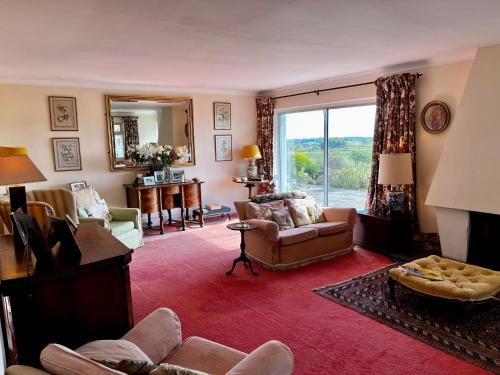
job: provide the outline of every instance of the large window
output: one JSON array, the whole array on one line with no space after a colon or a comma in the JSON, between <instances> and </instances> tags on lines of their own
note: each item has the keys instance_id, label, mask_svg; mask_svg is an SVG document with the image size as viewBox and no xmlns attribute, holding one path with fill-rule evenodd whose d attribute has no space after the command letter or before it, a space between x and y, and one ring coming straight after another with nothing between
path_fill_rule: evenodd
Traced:
<instances>
[{"instance_id":1,"label":"large window","mask_svg":"<svg viewBox=\"0 0 500 375\"><path fill-rule=\"evenodd\" d=\"M280 140L279 144L280 186L281 191L304 191L315 198L318 203L325 206L364 208L371 169L372 146L375 117L375 105L364 105L295 112L279 113L279 132Z\"/></svg>"}]
</instances>

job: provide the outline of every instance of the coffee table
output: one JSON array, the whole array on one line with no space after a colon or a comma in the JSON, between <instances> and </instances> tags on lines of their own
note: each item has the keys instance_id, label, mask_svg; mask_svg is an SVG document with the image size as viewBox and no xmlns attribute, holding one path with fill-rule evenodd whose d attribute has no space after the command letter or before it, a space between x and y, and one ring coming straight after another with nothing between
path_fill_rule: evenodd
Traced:
<instances>
[{"instance_id":1,"label":"coffee table","mask_svg":"<svg viewBox=\"0 0 500 375\"><path fill-rule=\"evenodd\" d=\"M255 276L259 275L253 270L252 265L250 259L246 256L245 249L246 246L245 243L244 235L246 231L249 231L257 228L257 226L251 224L238 222L240 223L234 223L227 225L227 228L231 230L236 230L240 231L241 237L240 248L241 252L239 257L234 260L232 267L230 271L226 272L226 275L230 275L234 270L238 262L243 262L245 266L249 268L250 272Z\"/></svg>"}]
</instances>

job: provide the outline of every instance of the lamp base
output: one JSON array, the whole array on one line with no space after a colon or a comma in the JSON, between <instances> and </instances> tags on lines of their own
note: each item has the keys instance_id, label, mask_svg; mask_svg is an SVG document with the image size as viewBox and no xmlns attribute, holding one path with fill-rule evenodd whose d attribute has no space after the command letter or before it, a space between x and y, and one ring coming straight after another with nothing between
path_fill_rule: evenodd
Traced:
<instances>
[{"instance_id":1,"label":"lamp base","mask_svg":"<svg viewBox=\"0 0 500 375\"><path fill-rule=\"evenodd\" d=\"M24 213L28 213L27 206L26 191L24 186L13 186L9 188L10 202L10 207L11 212L15 212L17 209L21 208ZM16 225L14 222L12 223L14 242L14 246L16 250L24 250L24 245Z\"/></svg>"},{"instance_id":2,"label":"lamp base","mask_svg":"<svg viewBox=\"0 0 500 375\"><path fill-rule=\"evenodd\" d=\"M249 159L248 162L247 173L247 177L252 179L256 179L258 176L258 171L257 167L255 163L255 159Z\"/></svg>"},{"instance_id":3,"label":"lamp base","mask_svg":"<svg viewBox=\"0 0 500 375\"><path fill-rule=\"evenodd\" d=\"M389 214L392 215L399 215L403 214L404 210L404 203L405 197L404 192L391 190L386 193L386 203L389 210Z\"/></svg>"}]
</instances>

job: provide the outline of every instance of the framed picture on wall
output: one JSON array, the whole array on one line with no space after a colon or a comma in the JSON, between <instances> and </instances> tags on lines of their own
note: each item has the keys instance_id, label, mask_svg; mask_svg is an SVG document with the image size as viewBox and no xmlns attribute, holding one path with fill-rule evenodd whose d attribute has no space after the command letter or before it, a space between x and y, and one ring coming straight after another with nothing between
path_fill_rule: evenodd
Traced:
<instances>
[{"instance_id":1,"label":"framed picture on wall","mask_svg":"<svg viewBox=\"0 0 500 375\"><path fill-rule=\"evenodd\" d=\"M51 131L78 131L76 97L61 97L49 96L49 105L51 125Z\"/></svg>"},{"instance_id":2,"label":"framed picture on wall","mask_svg":"<svg viewBox=\"0 0 500 375\"><path fill-rule=\"evenodd\" d=\"M422 125L427 132L434 133L439 133L444 131L448 127L450 120L450 111L448 107L444 102L440 101L431 101L426 105L422 111L421 118Z\"/></svg>"},{"instance_id":3,"label":"framed picture on wall","mask_svg":"<svg viewBox=\"0 0 500 375\"><path fill-rule=\"evenodd\" d=\"M232 135L214 135L215 151L215 161L232 161Z\"/></svg>"},{"instance_id":4,"label":"framed picture on wall","mask_svg":"<svg viewBox=\"0 0 500 375\"><path fill-rule=\"evenodd\" d=\"M231 130L231 104L222 102L213 102L214 110L214 130Z\"/></svg>"},{"instance_id":5,"label":"framed picture on wall","mask_svg":"<svg viewBox=\"0 0 500 375\"><path fill-rule=\"evenodd\" d=\"M75 137L76 138L52 138L54 156L55 170L58 171L65 171L82 170L81 158L80 149L79 138Z\"/></svg>"}]
</instances>

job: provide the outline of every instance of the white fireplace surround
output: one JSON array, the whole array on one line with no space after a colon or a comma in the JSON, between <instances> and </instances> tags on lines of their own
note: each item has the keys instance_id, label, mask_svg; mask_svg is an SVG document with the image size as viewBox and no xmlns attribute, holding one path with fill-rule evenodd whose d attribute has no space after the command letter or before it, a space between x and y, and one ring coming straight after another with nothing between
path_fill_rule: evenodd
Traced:
<instances>
[{"instance_id":1,"label":"white fireplace surround","mask_svg":"<svg viewBox=\"0 0 500 375\"><path fill-rule=\"evenodd\" d=\"M467 262L468 250L468 243L470 228L470 220L469 211L457 209L453 209L441 207L435 207L442 252L443 257L452 259L463 262Z\"/></svg>"},{"instance_id":2,"label":"white fireplace surround","mask_svg":"<svg viewBox=\"0 0 500 375\"><path fill-rule=\"evenodd\" d=\"M467 261L470 224L469 212L474 211L500 215L500 196L498 188L500 184L500 107L499 103L500 79L500 45L478 48L478 50L460 105L450 127L448 139L443 151L425 203L435 207L443 256L461 261Z\"/></svg>"}]
</instances>

